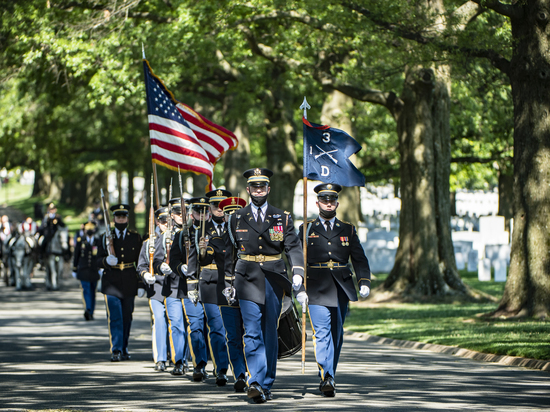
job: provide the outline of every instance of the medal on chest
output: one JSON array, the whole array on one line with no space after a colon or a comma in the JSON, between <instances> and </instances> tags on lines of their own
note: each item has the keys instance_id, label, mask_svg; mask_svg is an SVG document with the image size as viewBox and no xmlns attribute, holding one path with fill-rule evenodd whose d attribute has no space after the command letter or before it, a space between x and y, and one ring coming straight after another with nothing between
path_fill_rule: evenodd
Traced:
<instances>
[{"instance_id":1,"label":"medal on chest","mask_svg":"<svg viewBox=\"0 0 550 412\"><path fill-rule=\"evenodd\" d=\"M342 241L342 246L349 246L349 238L347 237L340 237L341 243Z\"/></svg>"},{"instance_id":2,"label":"medal on chest","mask_svg":"<svg viewBox=\"0 0 550 412\"><path fill-rule=\"evenodd\" d=\"M276 225L269 229L269 232L271 241L283 241L283 226L281 225Z\"/></svg>"}]
</instances>

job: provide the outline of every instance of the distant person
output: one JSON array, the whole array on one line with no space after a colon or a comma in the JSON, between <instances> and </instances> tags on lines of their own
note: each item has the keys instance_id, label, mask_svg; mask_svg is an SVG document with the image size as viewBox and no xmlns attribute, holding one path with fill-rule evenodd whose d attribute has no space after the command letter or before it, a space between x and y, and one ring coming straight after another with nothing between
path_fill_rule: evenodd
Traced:
<instances>
[{"instance_id":1,"label":"distant person","mask_svg":"<svg viewBox=\"0 0 550 412\"><path fill-rule=\"evenodd\" d=\"M100 278L97 262L100 240L95 234L96 230L96 226L93 222L89 222L84 225L85 232L82 235L78 234L75 238L75 245L73 263L72 276L80 281L82 289L83 300L85 305L84 318L88 321L93 320L93 317L95 309L97 284Z\"/></svg>"},{"instance_id":2,"label":"distant person","mask_svg":"<svg viewBox=\"0 0 550 412\"><path fill-rule=\"evenodd\" d=\"M344 331L343 326L347 314L349 301L357 301L357 294L348 262L351 259L360 289L360 297L367 297L370 292L370 267L354 226L336 218L336 210L338 206L338 196L342 186L335 184L320 184L314 188L318 199L316 203L319 209L319 215L316 219L308 221L306 227L301 225L299 231L300 239L303 239L303 231L306 230L307 240L307 288L309 315L314 333L314 348L321 381L319 388L325 397L335 397L335 374L343 342Z\"/></svg>"},{"instance_id":3,"label":"distant person","mask_svg":"<svg viewBox=\"0 0 550 412\"><path fill-rule=\"evenodd\" d=\"M56 232L60 227L64 229L65 224L61 215L57 211L57 207L53 202L48 205L47 212L42 221L42 223L38 231L41 237L39 241L41 258L43 258L46 252L48 245L54 236Z\"/></svg>"}]
</instances>

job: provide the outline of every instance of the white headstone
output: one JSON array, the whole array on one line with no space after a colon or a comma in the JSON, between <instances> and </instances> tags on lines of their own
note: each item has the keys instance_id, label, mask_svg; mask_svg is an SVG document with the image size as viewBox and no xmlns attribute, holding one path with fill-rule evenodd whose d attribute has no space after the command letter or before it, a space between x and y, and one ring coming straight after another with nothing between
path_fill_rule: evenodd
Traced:
<instances>
[{"instance_id":1,"label":"white headstone","mask_svg":"<svg viewBox=\"0 0 550 412\"><path fill-rule=\"evenodd\" d=\"M462 252L455 252L455 257L457 268L458 270L462 270L465 269L465 265L464 256Z\"/></svg>"},{"instance_id":2,"label":"white headstone","mask_svg":"<svg viewBox=\"0 0 550 412\"><path fill-rule=\"evenodd\" d=\"M474 249L473 249L468 252L468 256L467 269L470 272L474 272L478 270L478 264L479 258L478 251Z\"/></svg>"},{"instance_id":3,"label":"white headstone","mask_svg":"<svg viewBox=\"0 0 550 412\"><path fill-rule=\"evenodd\" d=\"M507 274L507 264L506 260L501 259L497 259L492 262L494 269L494 278L495 282L506 282Z\"/></svg>"},{"instance_id":4,"label":"white headstone","mask_svg":"<svg viewBox=\"0 0 550 412\"><path fill-rule=\"evenodd\" d=\"M491 261L488 259L481 259L479 260L478 271L478 280L481 281L490 281L491 279Z\"/></svg>"}]
</instances>

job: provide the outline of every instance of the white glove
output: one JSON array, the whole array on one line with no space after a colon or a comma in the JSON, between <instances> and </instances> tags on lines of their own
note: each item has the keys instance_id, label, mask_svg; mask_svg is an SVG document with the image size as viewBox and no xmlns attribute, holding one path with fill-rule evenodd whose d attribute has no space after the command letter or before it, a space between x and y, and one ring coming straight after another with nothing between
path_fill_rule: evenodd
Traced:
<instances>
[{"instance_id":1,"label":"white glove","mask_svg":"<svg viewBox=\"0 0 550 412\"><path fill-rule=\"evenodd\" d=\"M106 261L108 265L113 266L117 265L118 261L117 257L113 255L109 255L108 257L107 255Z\"/></svg>"},{"instance_id":2,"label":"white glove","mask_svg":"<svg viewBox=\"0 0 550 412\"><path fill-rule=\"evenodd\" d=\"M364 285L360 287L360 291L359 292L361 297L364 298L368 297L370 293L370 289L369 286Z\"/></svg>"},{"instance_id":3,"label":"white glove","mask_svg":"<svg viewBox=\"0 0 550 412\"><path fill-rule=\"evenodd\" d=\"M308 304L308 296L306 292L304 291L300 292L299 292L296 297L297 300L300 304L302 308L302 312L306 313L306 308Z\"/></svg>"},{"instance_id":4,"label":"white glove","mask_svg":"<svg viewBox=\"0 0 550 412\"><path fill-rule=\"evenodd\" d=\"M302 285L303 284L303 280L302 276L298 275L294 275L293 278L293 289L296 291L298 291Z\"/></svg>"},{"instance_id":5,"label":"white glove","mask_svg":"<svg viewBox=\"0 0 550 412\"><path fill-rule=\"evenodd\" d=\"M144 297L146 293L145 289L141 288L138 288L137 296L140 298Z\"/></svg>"},{"instance_id":6,"label":"white glove","mask_svg":"<svg viewBox=\"0 0 550 412\"><path fill-rule=\"evenodd\" d=\"M146 282L147 283L151 285L155 283L155 275L154 277L151 273L147 272L143 277Z\"/></svg>"},{"instance_id":7,"label":"white glove","mask_svg":"<svg viewBox=\"0 0 550 412\"><path fill-rule=\"evenodd\" d=\"M103 274L104 270L103 268L102 268L98 270L98 273L100 277L101 278Z\"/></svg>"},{"instance_id":8,"label":"white glove","mask_svg":"<svg viewBox=\"0 0 550 412\"><path fill-rule=\"evenodd\" d=\"M77 273L73 271L72 274L71 272L72 277L76 279L77 277Z\"/></svg>"},{"instance_id":9,"label":"white glove","mask_svg":"<svg viewBox=\"0 0 550 412\"><path fill-rule=\"evenodd\" d=\"M172 273L172 269L170 267L167 263L163 262L160 267L161 272L165 275L170 275Z\"/></svg>"},{"instance_id":10,"label":"white glove","mask_svg":"<svg viewBox=\"0 0 550 412\"><path fill-rule=\"evenodd\" d=\"M181 270L184 276L187 276L188 270L188 266L185 264L183 264L181 268Z\"/></svg>"}]
</instances>

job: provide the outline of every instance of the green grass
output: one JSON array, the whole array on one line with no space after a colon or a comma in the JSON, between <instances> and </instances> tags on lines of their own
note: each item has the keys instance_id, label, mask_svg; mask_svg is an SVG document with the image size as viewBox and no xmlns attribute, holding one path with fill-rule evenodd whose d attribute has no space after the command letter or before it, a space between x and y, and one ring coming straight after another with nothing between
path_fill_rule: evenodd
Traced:
<instances>
[{"instance_id":1,"label":"green grass","mask_svg":"<svg viewBox=\"0 0 550 412\"><path fill-rule=\"evenodd\" d=\"M478 316L496 309L497 303L457 303L442 304L410 303L373 304L366 307L360 303L351 305L351 309L345 325L347 330L396 339L454 346L486 353L550 360L550 346L548 342L550 334L550 322L530 319L518 320L489 319ZM504 289L504 283L478 281L476 272L461 271L462 279L472 287L500 298ZM377 274L377 279L373 284L373 288L382 283L386 276Z\"/></svg>"}]
</instances>

